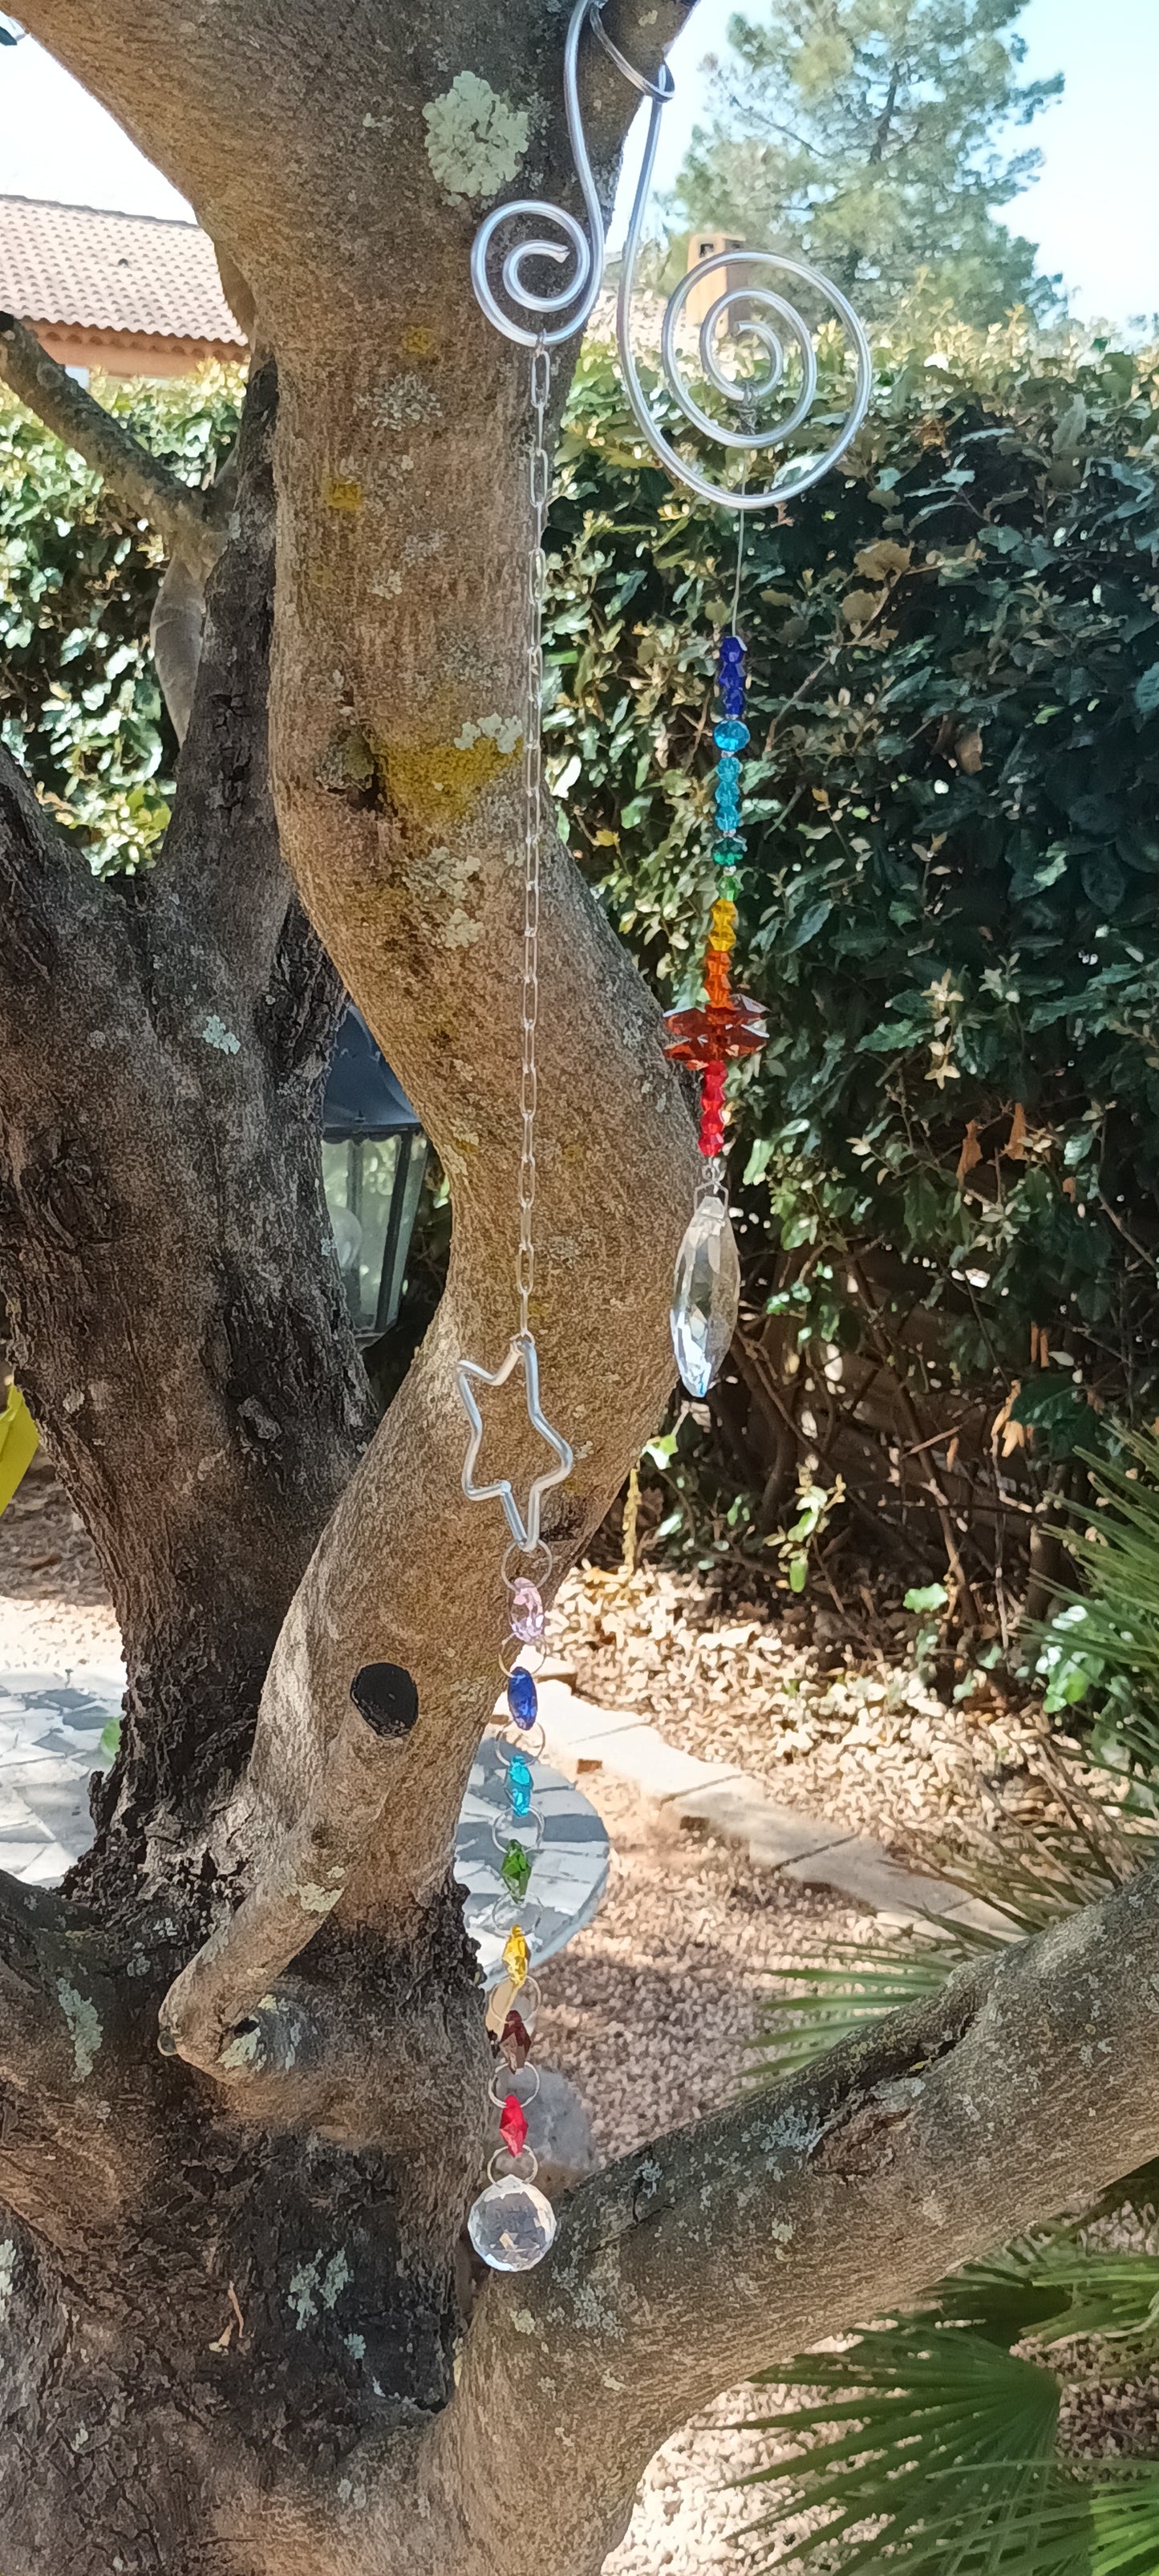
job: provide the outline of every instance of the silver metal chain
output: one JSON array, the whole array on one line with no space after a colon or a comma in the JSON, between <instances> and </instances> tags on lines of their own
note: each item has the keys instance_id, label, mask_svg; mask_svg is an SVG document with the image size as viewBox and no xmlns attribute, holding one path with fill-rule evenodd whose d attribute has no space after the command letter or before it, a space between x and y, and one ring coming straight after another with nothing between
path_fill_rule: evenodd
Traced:
<instances>
[{"instance_id":1,"label":"silver metal chain","mask_svg":"<svg viewBox=\"0 0 1159 2576\"><path fill-rule=\"evenodd\" d=\"M543 678L542 629L546 574L543 538L550 496L551 462L546 425L551 379L550 354L542 338L534 347L531 360L532 438L529 457L532 540L528 568L528 614L523 739L524 745L525 833L521 1099L522 1133L519 1179L519 1242L515 1270L522 1335L530 1332L529 1313L534 1284L533 1216L536 1187L535 1130L537 1091L538 948L542 825L542 751L541 718Z\"/></svg>"}]
</instances>

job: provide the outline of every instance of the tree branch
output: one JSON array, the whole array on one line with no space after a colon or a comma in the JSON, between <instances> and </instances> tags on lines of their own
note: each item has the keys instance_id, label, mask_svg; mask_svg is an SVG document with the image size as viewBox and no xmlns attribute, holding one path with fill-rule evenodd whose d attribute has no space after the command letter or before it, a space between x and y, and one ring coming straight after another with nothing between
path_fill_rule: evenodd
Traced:
<instances>
[{"instance_id":1,"label":"tree branch","mask_svg":"<svg viewBox=\"0 0 1159 2576\"><path fill-rule=\"evenodd\" d=\"M533 2274L489 2280L471 2326L451 2422L432 2437L438 2460L450 2445L465 2478L471 2526L499 2533L509 2576L534 2576L550 2533L552 2569L594 2572L624 2527L637 2477L660 2442L722 2388L914 2297L949 2268L1097 2191L1153 2154L1159 2141L1159 1866L1097 1905L996 1959L963 1968L937 1998L905 2010L786 2082L624 2159L564 2202L557 2249ZM518 2517L525 2466L520 2427L534 2416L537 2426L535 2528Z\"/></svg>"},{"instance_id":2,"label":"tree branch","mask_svg":"<svg viewBox=\"0 0 1159 2576\"><path fill-rule=\"evenodd\" d=\"M352 1870L362 1858L390 1791L400 1740L409 1732L418 1708L402 1721L378 1726L352 1707L330 1742L320 1780L298 1823L279 1846L259 1854L256 1884L227 1922L183 1970L166 1997L160 2017L162 2053L177 2054L223 2081L239 2084L266 2070L267 2060L259 2009L273 1983L306 1946L339 1901Z\"/></svg>"},{"instance_id":3,"label":"tree branch","mask_svg":"<svg viewBox=\"0 0 1159 2576\"><path fill-rule=\"evenodd\" d=\"M264 758L273 507L270 455L274 370L259 368L247 394L235 528L211 585L205 651L173 822L158 867L130 885L94 881L78 839L56 829L8 754L0 755L0 1267L23 1386L65 1482L100 1550L126 1643L130 1687L119 1761L99 1800L130 1888L146 1828L158 1817L171 1866L184 1846L203 1850L211 1810L227 1800L249 1748L258 1695L287 1602L368 1430L369 1403L328 1245L318 1146L318 1099L339 987L299 909L280 857ZM107 1899L115 1866L107 1845L86 1866Z\"/></svg>"},{"instance_id":4,"label":"tree branch","mask_svg":"<svg viewBox=\"0 0 1159 2576\"><path fill-rule=\"evenodd\" d=\"M444 1883L462 1791L490 1705L504 1613L501 1516L466 1505L459 1486L465 1434L453 1369L462 1352L493 1365L506 1349L515 1314L511 1271L520 1141L522 777L528 542L526 358L491 331L470 296L470 249L481 206L449 184L435 144L455 73L444 43L371 0L372 47L342 48L304 0L276 0L265 15L259 65L249 22L181 17L157 0L33 0L31 23L185 189L255 292L258 334L279 359L277 575L270 759L282 847L319 935L420 1113L451 1180L456 1225L447 1294L415 1367L323 1537L271 1660L251 1772L247 1864L297 1830L362 1664L396 1660L415 1676L422 1711L367 1858L342 1899L342 1928L389 1917L394 1940ZM550 824L543 833L536 1327L547 1407L574 1437L577 1470L547 1519L559 1573L604 1511L672 1382L667 1293L697 1165L688 1105L659 1048L656 1010ZM505 12L468 0L456 23L455 58L502 98L535 188L568 201L575 189L560 77L562 27L529 2ZM601 187L607 195L636 94L593 45L585 69ZM678 0L665 0L650 29L642 9L615 21L626 47L659 47L684 21ZM528 1430L506 1417L504 1465L520 1476L541 1464ZM383 274L392 277L390 329L382 331Z\"/></svg>"},{"instance_id":5,"label":"tree branch","mask_svg":"<svg viewBox=\"0 0 1159 2576\"><path fill-rule=\"evenodd\" d=\"M210 520L198 496L155 457L44 350L33 334L13 315L0 313L0 373L16 397L38 416L54 435L81 455L127 509L153 525L171 555L181 557L202 580L208 575L222 550L222 532Z\"/></svg>"}]
</instances>

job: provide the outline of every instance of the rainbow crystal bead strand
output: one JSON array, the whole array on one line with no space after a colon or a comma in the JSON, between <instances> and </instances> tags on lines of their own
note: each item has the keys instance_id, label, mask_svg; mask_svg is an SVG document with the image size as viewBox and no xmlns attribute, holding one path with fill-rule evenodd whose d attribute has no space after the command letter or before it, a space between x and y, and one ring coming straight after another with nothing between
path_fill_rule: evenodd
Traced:
<instances>
[{"instance_id":1,"label":"rainbow crystal bead strand","mask_svg":"<svg viewBox=\"0 0 1159 2576\"><path fill-rule=\"evenodd\" d=\"M510 1627L501 1656L508 1716L503 1743L507 1815L493 1825L502 1891L491 1912L495 1930L504 1934L501 1980L492 1994L486 2021L497 2057L488 2096L498 2118L498 2144L489 2162L487 2184L468 2212L468 2235L478 2255L493 2269L515 2271L531 2268L548 2251L556 2231L555 2212L536 2182L537 2160L528 2142L527 2110L539 2091L539 2071L530 2059L540 1998L531 1963L540 1910L528 1900L543 1834L542 1816L535 1802L534 1763L544 1748L533 1665L541 1662L547 1617L539 1588L528 1575L507 1576ZM551 1554L540 1544L549 1571Z\"/></svg>"},{"instance_id":2,"label":"rainbow crystal bead strand","mask_svg":"<svg viewBox=\"0 0 1159 2576\"><path fill-rule=\"evenodd\" d=\"M701 1072L701 1112L698 1142L706 1170L676 1264L670 1320L674 1352L682 1383L693 1398L703 1398L720 1374L736 1327L740 1289L739 1261L729 1215L722 1162L726 1113L724 1096L728 1062L758 1052L766 1037L765 1013L757 1002L731 990L731 961L737 916L735 870L745 855L741 824L741 757L751 738L745 712L744 643L733 631L722 637L718 660L719 715L712 731L718 759L713 788L714 864L719 871L703 965L704 1004L665 1014L665 1054Z\"/></svg>"}]
</instances>

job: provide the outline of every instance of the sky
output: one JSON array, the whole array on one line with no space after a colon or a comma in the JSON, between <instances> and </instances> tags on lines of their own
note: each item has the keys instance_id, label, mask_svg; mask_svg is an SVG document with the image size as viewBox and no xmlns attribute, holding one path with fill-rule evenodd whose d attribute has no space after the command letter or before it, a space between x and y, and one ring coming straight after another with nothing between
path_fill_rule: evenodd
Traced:
<instances>
[{"instance_id":1,"label":"sky","mask_svg":"<svg viewBox=\"0 0 1159 2576\"><path fill-rule=\"evenodd\" d=\"M1048 274L1061 270L1076 316L1118 322L1159 311L1159 156L1154 139L1159 100L1159 0L1029 0L1020 23L1028 48L1025 75L1037 78L1064 71L1066 94L1018 142L1036 141L1045 158L1041 176L1007 211L1012 225L1040 244L1040 265ZM151 214L187 216L190 209L108 116L29 38L0 53L3 105L0 186L4 191ZM734 0L702 0L671 58L678 94L665 119L656 184L670 187L682 160L692 126L704 112L703 57L722 48ZM624 228L625 198L639 162L630 145L613 244ZM746 0L746 14L758 16L769 0Z\"/></svg>"}]
</instances>

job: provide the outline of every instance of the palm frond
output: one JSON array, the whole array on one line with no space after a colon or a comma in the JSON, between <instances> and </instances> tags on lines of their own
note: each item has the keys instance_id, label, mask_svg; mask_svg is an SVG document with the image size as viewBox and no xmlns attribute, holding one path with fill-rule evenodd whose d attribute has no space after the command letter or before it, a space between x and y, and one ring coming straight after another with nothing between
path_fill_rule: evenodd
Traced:
<instances>
[{"instance_id":1,"label":"palm frond","mask_svg":"<svg viewBox=\"0 0 1159 2576\"><path fill-rule=\"evenodd\" d=\"M1045 2292L1059 2291L1064 2302L1044 2323L1034 2326L1035 2339L1047 2344L1081 2336L1119 2339L1137 2346L1159 2347L1159 2258L1143 2254L1108 2253L1063 2239L1046 2250L1035 2273L1035 2282Z\"/></svg>"},{"instance_id":2,"label":"palm frond","mask_svg":"<svg viewBox=\"0 0 1159 2576\"><path fill-rule=\"evenodd\" d=\"M824 1960L783 1972L784 1991L764 2007L758 2033L750 2045L750 2081L769 2083L808 2063L885 2016L939 1992L949 1977L973 1953L965 1941L898 1932L888 1943L873 1945L849 1942L831 1945Z\"/></svg>"},{"instance_id":3,"label":"palm frond","mask_svg":"<svg viewBox=\"0 0 1159 2576\"><path fill-rule=\"evenodd\" d=\"M1046 2325L1066 2309L1070 2296L1069 2277L1055 2279L1050 2268L1050 2258L1059 2239L1056 2231L1046 2229L1017 2240L986 2261L967 2264L939 2284L932 2296L936 2318L944 2325L965 2327L984 2341L1009 2349L1032 2336L1040 2338Z\"/></svg>"},{"instance_id":4,"label":"palm frond","mask_svg":"<svg viewBox=\"0 0 1159 2576\"><path fill-rule=\"evenodd\" d=\"M1020 1848L1008 1850L979 1835L974 1851L938 1853L938 1868L945 1879L971 1897L982 1900L1005 1916L1013 1937L1029 1937L1062 1917L1079 1910L1113 1892L1130 1872L1117 1854L1096 1842L1080 1812L1067 1823L1026 1839ZM1149 1855L1141 1850L1139 1862Z\"/></svg>"},{"instance_id":5,"label":"palm frond","mask_svg":"<svg viewBox=\"0 0 1159 2576\"><path fill-rule=\"evenodd\" d=\"M759 2430L793 2440L793 2454L741 2482L767 2488L773 2509L745 2538L759 2565L762 2539L773 2540L778 2564L799 2568L818 2555L842 2576L863 2576L887 2566L911 2576L979 2576L1006 2563L1006 2535L1013 2518L1032 2530L1037 2506L1051 2502L1058 2474L1053 2462L1061 2388L1053 2373L969 2332L925 2315L864 2334L849 2352L806 2357L776 2374L779 2384L801 2393L798 2401L762 2419Z\"/></svg>"},{"instance_id":6,"label":"palm frond","mask_svg":"<svg viewBox=\"0 0 1159 2576\"><path fill-rule=\"evenodd\" d=\"M978 2576L1154 2576L1159 2564L1159 2471L1153 2463L1102 2463L1097 2481L1088 2483L1061 2472L1025 2504L1014 2502L1003 2524L1000 2545L986 2560L971 2563Z\"/></svg>"},{"instance_id":7,"label":"palm frond","mask_svg":"<svg viewBox=\"0 0 1159 2576\"><path fill-rule=\"evenodd\" d=\"M1131 2475L1130 2471L1106 2478L1091 2491L1091 2576L1154 2576L1159 2564L1159 2469L1150 2464Z\"/></svg>"},{"instance_id":8,"label":"palm frond","mask_svg":"<svg viewBox=\"0 0 1159 2576\"><path fill-rule=\"evenodd\" d=\"M1103 1458L1086 1459L1097 1503L1093 1514L1084 1511L1085 1527L1066 1536L1069 1552L1087 1578L1083 1593L1060 1588L1061 1611L1035 1631L1040 1669L1047 1679L1047 1711L1079 1703L1093 1691L1102 1702L1102 1719L1094 1728L1090 1751L1097 1762L1109 1736L1113 1750L1110 1768L1135 1770L1159 1786L1159 1441L1144 1432L1123 1431L1120 1435L1129 1464Z\"/></svg>"}]
</instances>

